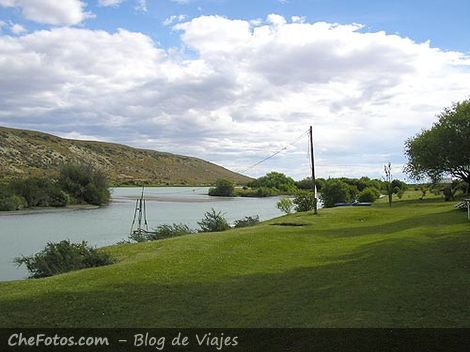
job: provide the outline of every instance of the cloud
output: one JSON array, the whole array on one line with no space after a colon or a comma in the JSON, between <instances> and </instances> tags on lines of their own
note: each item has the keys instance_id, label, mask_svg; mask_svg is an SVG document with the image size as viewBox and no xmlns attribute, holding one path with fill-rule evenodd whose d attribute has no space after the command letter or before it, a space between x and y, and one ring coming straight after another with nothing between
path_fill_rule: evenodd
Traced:
<instances>
[{"instance_id":1,"label":"cloud","mask_svg":"<svg viewBox=\"0 0 470 352\"><path fill-rule=\"evenodd\" d=\"M98 0L99 7L100 6L106 7L110 6L115 7L120 5L124 0Z\"/></svg>"},{"instance_id":2,"label":"cloud","mask_svg":"<svg viewBox=\"0 0 470 352\"><path fill-rule=\"evenodd\" d=\"M135 9L142 12L147 12L148 10L147 5L147 1L145 0L137 0L136 3Z\"/></svg>"},{"instance_id":3,"label":"cloud","mask_svg":"<svg viewBox=\"0 0 470 352\"><path fill-rule=\"evenodd\" d=\"M15 34L21 34L28 31L22 25L15 23L10 26L10 31Z\"/></svg>"},{"instance_id":4,"label":"cloud","mask_svg":"<svg viewBox=\"0 0 470 352\"><path fill-rule=\"evenodd\" d=\"M86 5L82 0L62 0L58 1L54 0L0 0L0 6L7 7L13 7L21 9L22 15L27 19L40 23L56 25L74 25L79 23L88 18L93 16L91 13L83 11Z\"/></svg>"},{"instance_id":5,"label":"cloud","mask_svg":"<svg viewBox=\"0 0 470 352\"><path fill-rule=\"evenodd\" d=\"M187 16L183 14L179 14L181 15L173 15L166 18L162 23L165 26L169 26L175 23L178 23L183 21L187 19Z\"/></svg>"},{"instance_id":6,"label":"cloud","mask_svg":"<svg viewBox=\"0 0 470 352\"><path fill-rule=\"evenodd\" d=\"M343 25L320 22L312 23L286 19L273 15L262 21L233 20L218 16L202 16L172 27L181 35L181 48L162 49L146 35L122 29L114 33L75 28L59 28L39 31L18 37L0 36L0 124L41 130L66 136L89 136L137 146L201 157L237 170L241 170L290 143L294 144L275 158L247 173L256 176L272 169L283 171L295 177L308 176L307 138L299 135L313 124L319 175L381 176L384 162L392 161L397 176L404 161L402 153L404 140L432 123L436 113L452 102L468 97L470 77L470 58L462 53L444 51L431 47L430 42L416 43L410 39L381 32L364 32L358 24Z\"/></svg>"}]
</instances>

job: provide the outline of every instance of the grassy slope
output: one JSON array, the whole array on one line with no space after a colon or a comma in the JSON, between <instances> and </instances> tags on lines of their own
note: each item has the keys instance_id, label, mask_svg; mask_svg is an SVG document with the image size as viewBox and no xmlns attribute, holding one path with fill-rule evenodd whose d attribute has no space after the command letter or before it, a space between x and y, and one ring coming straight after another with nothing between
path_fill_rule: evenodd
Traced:
<instances>
[{"instance_id":1,"label":"grassy slope","mask_svg":"<svg viewBox=\"0 0 470 352\"><path fill-rule=\"evenodd\" d=\"M46 279L0 283L0 326L7 327L45 326L80 327L192 327L196 326L213 327L431 327L470 327L470 226L464 213L453 210L453 204L435 200L424 201L408 200L397 203L389 210L383 203L370 208L340 208L323 210L316 219L310 214L295 214L266 222L256 227L229 231L224 233L193 235L151 243L111 247L107 249L120 257L121 263L112 266L81 271ZM302 224L306 226L279 226L280 222Z\"/></svg>"},{"instance_id":2,"label":"grassy slope","mask_svg":"<svg viewBox=\"0 0 470 352\"><path fill-rule=\"evenodd\" d=\"M134 148L119 144L89 141L82 141L65 139L41 132L6 128L0 126L0 177L16 177L24 175L37 175L52 174L56 172L61 164L66 161L84 161L98 166L105 171L113 183L119 184L132 182L139 185L143 182L154 184L189 184L193 185L212 184L219 178L225 178L241 184L249 182L250 178L233 172L215 164L196 158L148 150Z\"/></svg>"}]
</instances>

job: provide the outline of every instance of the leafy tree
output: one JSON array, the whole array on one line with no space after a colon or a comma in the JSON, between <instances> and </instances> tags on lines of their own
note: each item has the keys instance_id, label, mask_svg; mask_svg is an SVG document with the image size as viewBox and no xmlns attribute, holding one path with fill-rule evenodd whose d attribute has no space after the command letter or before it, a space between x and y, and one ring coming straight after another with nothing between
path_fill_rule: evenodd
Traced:
<instances>
[{"instance_id":1,"label":"leafy tree","mask_svg":"<svg viewBox=\"0 0 470 352\"><path fill-rule=\"evenodd\" d=\"M281 198L277 203L277 208L283 212L287 214L289 214L292 212L294 205L294 204L291 199L287 198Z\"/></svg>"},{"instance_id":2,"label":"leafy tree","mask_svg":"<svg viewBox=\"0 0 470 352\"><path fill-rule=\"evenodd\" d=\"M203 219L197 224L201 227L199 232L215 232L224 231L230 229L230 226L221 211L217 212L212 207L211 211L205 213Z\"/></svg>"},{"instance_id":3,"label":"leafy tree","mask_svg":"<svg viewBox=\"0 0 470 352\"><path fill-rule=\"evenodd\" d=\"M295 205L295 210L298 212L303 212L308 211L313 209L314 202L313 197L313 192L304 190L300 190L296 192L293 202Z\"/></svg>"},{"instance_id":4,"label":"leafy tree","mask_svg":"<svg viewBox=\"0 0 470 352\"><path fill-rule=\"evenodd\" d=\"M58 183L62 189L73 197L77 201L97 205L107 204L110 198L110 194L107 177L105 175L102 171L89 164L74 164L72 163L63 165L60 171Z\"/></svg>"},{"instance_id":5,"label":"leafy tree","mask_svg":"<svg viewBox=\"0 0 470 352\"><path fill-rule=\"evenodd\" d=\"M322 190L321 194L321 198L325 207L333 207L337 203L350 202L354 200L354 197L357 192L357 188L346 183L338 179L329 179L325 184Z\"/></svg>"},{"instance_id":6,"label":"leafy tree","mask_svg":"<svg viewBox=\"0 0 470 352\"><path fill-rule=\"evenodd\" d=\"M264 187L274 189L284 193L295 193L296 189L295 181L291 178L282 173L276 172L270 172L254 181L248 184L251 188L259 188Z\"/></svg>"},{"instance_id":7,"label":"leafy tree","mask_svg":"<svg viewBox=\"0 0 470 352\"><path fill-rule=\"evenodd\" d=\"M358 197L358 201L361 202L373 202L380 197L380 193L377 189L373 188L365 188L359 193Z\"/></svg>"},{"instance_id":8,"label":"leafy tree","mask_svg":"<svg viewBox=\"0 0 470 352\"><path fill-rule=\"evenodd\" d=\"M426 176L434 180L439 179L446 174L470 184L470 99L454 104L450 107L445 108L438 116L438 121L430 128L407 140L405 144L405 151L408 161L405 171L415 179L421 179Z\"/></svg>"},{"instance_id":9,"label":"leafy tree","mask_svg":"<svg viewBox=\"0 0 470 352\"><path fill-rule=\"evenodd\" d=\"M311 177L308 177L304 179L296 182L296 185L298 189L305 190L310 190L310 192L313 188L312 185L312 181ZM321 190L326 181L325 179L321 178L316 178L315 182L316 188L318 192L321 192Z\"/></svg>"},{"instance_id":10,"label":"leafy tree","mask_svg":"<svg viewBox=\"0 0 470 352\"><path fill-rule=\"evenodd\" d=\"M220 196L229 197L234 196L234 184L232 181L224 179L218 179L216 182L216 187L209 190L209 195L214 196Z\"/></svg>"}]
</instances>

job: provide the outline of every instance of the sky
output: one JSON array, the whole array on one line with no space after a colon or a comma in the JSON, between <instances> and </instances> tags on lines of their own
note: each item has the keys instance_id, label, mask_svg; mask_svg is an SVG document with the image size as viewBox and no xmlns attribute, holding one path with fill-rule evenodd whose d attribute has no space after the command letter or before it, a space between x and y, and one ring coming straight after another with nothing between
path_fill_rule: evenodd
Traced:
<instances>
[{"instance_id":1,"label":"sky","mask_svg":"<svg viewBox=\"0 0 470 352\"><path fill-rule=\"evenodd\" d=\"M465 0L390 1L370 0L93 0L0 0L0 125L42 131L68 138L101 140L196 157L257 177L275 169L299 180L310 175L307 130L311 124L314 130L316 172L319 177L382 177L384 163L392 162L393 177L408 180L402 171L405 163L404 142L432 124L444 107L470 97L470 27L468 21L470 2ZM276 156L254 167L257 162L279 151Z\"/></svg>"}]
</instances>

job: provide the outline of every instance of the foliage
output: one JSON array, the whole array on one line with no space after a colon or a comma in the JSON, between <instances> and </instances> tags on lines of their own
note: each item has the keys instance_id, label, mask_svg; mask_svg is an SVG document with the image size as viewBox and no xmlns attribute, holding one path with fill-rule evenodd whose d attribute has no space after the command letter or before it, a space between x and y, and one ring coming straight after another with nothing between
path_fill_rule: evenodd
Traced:
<instances>
[{"instance_id":1,"label":"foliage","mask_svg":"<svg viewBox=\"0 0 470 352\"><path fill-rule=\"evenodd\" d=\"M313 196L313 192L304 190L300 190L296 192L293 202L295 204L295 208L296 212L303 212L308 211L313 209L314 201Z\"/></svg>"},{"instance_id":2,"label":"foliage","mask_svg":"<svg viewBox=\"0 0 470 352\"><path fill-rule=\"evenodd\" d=\"M246 197L259 197L257 198L269 197L279 195L279 191L275 189L264 187L259 187L261 188L249 189L236 189L235 193L236 193L237 196Z\"/></svg>"},{"instance_id":3,"label":"foliage","mask_svg":"<svg viewBox=\"0 0 470 352\"><path fill-rule=\"evenodd\" d=\"M0 211L10 211L19 210L29 206L24 198L13 193L8 186L9 185L0 184Z\"/></svg>"},{"instance_id":4,"label":"foliage","mask_svg":"<svg viewBox=\"0 0 470 352\"><path fill-rule=\"evenodd\" d=\"M248 184L251 188L265 188L277 190L281 193L286 194L291 194L295 192L297 188L293 179L289 177L282 173L276 172L272 172L268 173L264 176L257 179Z\"/></svg>"},{"instance_id":5,"label":"foliage","mask_svg":"<svg viewBox=\"0 0 470 352\"><path fill-rule=\"evenodd\" d=\"M313 188L311 176L299 181L295 183L297 188L301 190L310 190L310 192ZM325 179L321 178L316 178L315 183L317 191L317 192L321 192L322 189L326 181Z\"/></svg>"},{"instance_id":6,"label":"foliage","mask_svg":"<svg viewBox=\"0 0 470 352\"><path fill-rule=\"evenodd\" d=\"M457 192L461 191L463 193L467 193L468 184L462 181L456 180L454 180L450 183L445 185L443 189L442 190L444 197L445 201L451 201L456 199L456 196Z\"/></svg>"},{"instance_id":7,"label":"foliage","mask_svg":"<svg viewBox=\"0 0 470 352\"><path fill-rule=\"evenodd\" d=\"M234 184L232 181L224 179L218 179L216 182L216 187L209 190L209 195L212 196L219 196L230 197L234 196Z\"/></svg>"},{"instance_id":8,"label":"foliage","mask_svg":"<svg viewBox=\"0 0 470 352\"><path fill-rule=\"evenodd\" d=\"M343 181L338 179L329 179L325 184L322 190L321 194L321 198L323 202L324 207L328 208L333 206L337 203L341 203L354 201L357 193L357 189L356 186L349 185Z\"/></svg>"},{"instance_id":9,"label":"foliage","mask_svg":"<svg viewBox=\"0 0 470 352\"><path fill-rule=\"evenodd\" d=\"M25 265L30 273L32 278L46 277L75 270L112 264L116 261L110 254L100 251L95 248L88 246L86 241L79 243L72 243L68 240L64 240L57 243L47 243L46 247L41 251L31 256L24 256L18 257L14 260L17 265Z\"/></svg>"},{"instance_id":10,"label":"foliage","mask_svg":"<svg viewBox=\"0 0 470 352\"><path fill-rule=\"evenodd\" d=\"M253 226L259 223L260 222L259 217L258 215L254 216L246 216L245 218L238 220L237 219L234 223L234 227L237 228Z\"/></svg>"},{"instance_id":11,"label":"foliage","mask_svg":"<svg viewBox=\"0 0 470 352\"><path fill-rule=\"evenodd\" d=\"M412 177L416 179L421 179L426 176L433 180L440 179L443 175L448 174L467 183L470 183L470 99L456 103L451 106L444 109L438 116L438 121L430 128L407 140L405 146L405 151L408 161L405 171Z\"/></svg>"},{"instance_id":12,"label":"foliage","mask_svg":"<svg viewBox=\"0 0 470 352\"><path fill-rule=\"evenodd\" d=\"M380 192L375 188L364 188L359 194L357 200L360 202L373 202L379 198L380 196Z\"/></svg>"},{"instance_id":13,"label":"foliage","mask_svg":"<svg viewBox=\"0 0 470 352\"><path fill-rule=\"evenodd\" d=\"M294 205L293 201L289 198L281 198L277 203L277 208L283 212L287 214L289 214L292 212Z\"/></svg>"},{"instance_id":14,"label":"foliage","mask_svg":"<svg viewBox=\"0 0 470 352\"><path fill-rule=\"evenodd\" d=\"M159 226L152 232L135 232L130 235L128 239L138 242L144 242L158 240L185 235L194 233L194 231L190 229L187 225L180 223L181 224L174 223L171 225L164 224Z\"/></svg>"},{"instance_id":15,"label":"foliage","mask_svg":"<svg viewBox=\"0 0 470 352\"><path fill-rule=\"evenodd\" d=\"M70 163L62 166L58 182L62 189L77 201L97 205L107 204L110 198L110 194L108 186L108 180L103 172L89 164L74 164Z\"/></svg>"},{"instance_id":16,"label":"foliage","mask_svg":"<svg viewBox=\"0 0 470 352\"><path fill-rule=\"evenodd\" d=\"M16 195L25 199L28 207L34 207L39 206L46 207L50 206L57 207L65 206L67 201L66 195L61 190L55 181L44 177L31 177L29 178L12 180L9 185L9 189Z\"/></svg>"},{"instance_id":17,"label":"foliage","mask_svg":"<svg viewBox=\"0 0 470 352\"><path fill-rule=\"evenodd\" d=\"M199 232L215 232L224 231L230 229L230 226L221 211L217 212L213 208L204 214L204 218L197 224L201 227Z\"/></svg>"}]
</instances>

